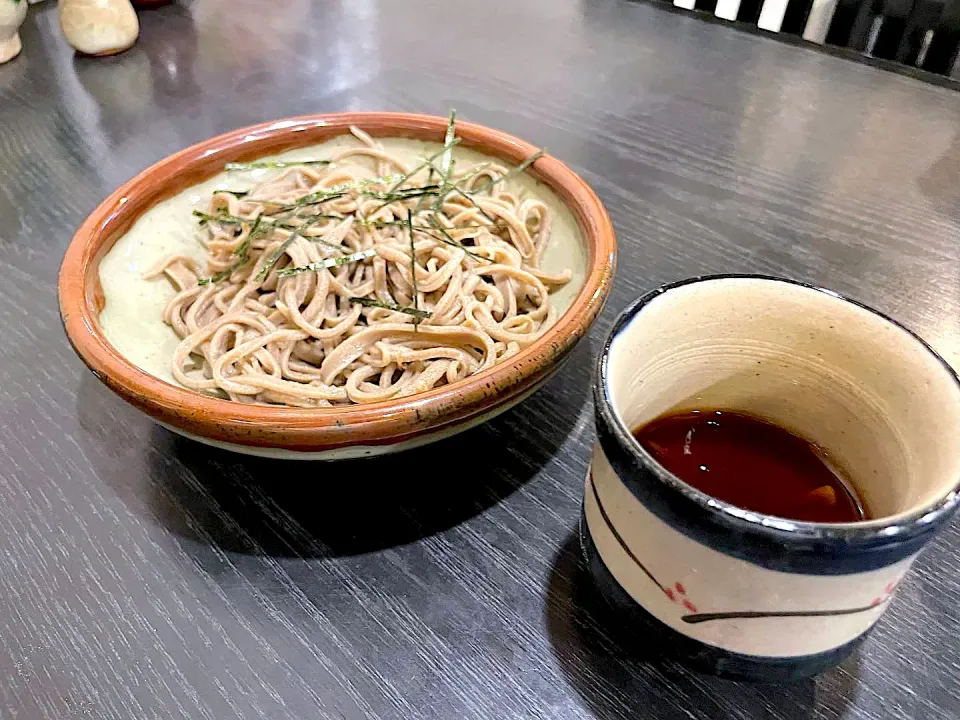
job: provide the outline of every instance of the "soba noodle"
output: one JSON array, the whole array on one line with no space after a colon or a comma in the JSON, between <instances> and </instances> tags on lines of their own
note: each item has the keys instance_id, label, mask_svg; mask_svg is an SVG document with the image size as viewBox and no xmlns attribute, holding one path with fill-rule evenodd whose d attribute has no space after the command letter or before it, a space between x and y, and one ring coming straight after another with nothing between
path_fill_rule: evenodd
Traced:
<instances>
[{"instance_id":1,"label":"soba noodle","mask_svg":"<svg viewBox=\"0 0 960 720\"><path fill-rule=\"evenodd\" d=\"M556 319L549 291L570 281L570 270L555 275L539 270L540 259L550 239L552 215L545 203L511 189L511 179L529 164L511 170L493 161L463 167L452 161L452 132L441 151L412 165L387 152L363 131L350 129L363 145L342 150L327 160L236 165L236 169L269 168L272 175L247 192L215 191L199 219L208 268L184 254L167 257L144 277L166 276L177 290L162 314L181 340L172 360L172 376L185 387L242 402L307 407L373 402L406 396L463 379L510 357L537 339Z\"/></svg>"}]
</instances>

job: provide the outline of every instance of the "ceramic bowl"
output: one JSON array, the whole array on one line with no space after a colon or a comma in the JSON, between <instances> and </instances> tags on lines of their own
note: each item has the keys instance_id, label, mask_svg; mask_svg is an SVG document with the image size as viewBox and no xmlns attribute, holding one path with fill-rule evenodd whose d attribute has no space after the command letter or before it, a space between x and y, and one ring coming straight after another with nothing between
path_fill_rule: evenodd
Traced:
<instances>
[{"instance_id":1,"label":"ceramic bowl","mask_svg":"<svg viewBox=\"0 0 960 720\"><path fill-rule=\"evenodd\" d=\"M138 368L108 341L97 322L105 304L98 268L106 253L143 213L159 202L218 174L227 162L243 162L322 142L346 133L352 124L375 137L409 138L443 143L447 118L403 113L345 113L299 117L240 129L200 143L158 162L115 191L80 226L67 250L59 278L60 310L67 336L82 360L114 392L170 429L205 442L242 452L271 456L330 459L380 454L420 445L474 426L520 402L548 379L590 327L606 300L614 274L616 247L613 229L603 206L587 184L560 161L545 154L526 171L552 191L571 212L578 227L586 264L579 291L553 326L534 343L506 361L462 381L410 397L374 404L312 409L299 409L241 404L203 395L164 381ZM509 135L468 122L456 123L462 146L516 165L538 149Z\"/></svg>"},{"instance_id":2,"label":"ceramic bowl","mask_svg":"<svg viewBox=\"0 0 960 720\"><path fill-rule=\"evenodd\" d=\"M960 497L960 383L952 369L919 338L890 319L828 291L773 278L729 276L693 280L664 287L637 301L618 318L599 360L595 396L598 441L586 485L581 537L588 563L604 595L633 621L648 643L657 637L664 652L708 671L747 679L790 680L810 675L838 662L852 651L887 608L897 586L922 547L950 520ZM695 409L730 409L764 418L820 446L855 487L873 519L843 525L800 522L747 511L706 495L667 471L633 438L631 431L665 414Z\"/></svg>"}]
</instances>

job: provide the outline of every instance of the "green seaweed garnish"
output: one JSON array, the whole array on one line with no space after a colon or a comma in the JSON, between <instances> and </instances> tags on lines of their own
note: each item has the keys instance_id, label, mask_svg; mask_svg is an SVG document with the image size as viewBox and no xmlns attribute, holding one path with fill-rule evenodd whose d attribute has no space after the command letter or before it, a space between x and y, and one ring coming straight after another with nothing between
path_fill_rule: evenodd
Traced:
<instances>
[{"instance_id":1,"label":"green seaweed garnish","mask_svg":"<svg viewBox=\"0 0 960 720\"><path fill-rule=\"evenodd\" d=\"M454 247L463 250L469 256L475 259L487 262L492 262L489 258L476 254L456 240L441 226L435 215L430 215L430 221L434 228L442 234L442 237L438 237L430 233L431 237Z\"/></svg>"},{"instance_id":2,"label":"green seaweed garnish","mask_svg":"<svg viewBox=\"0 0 960 720\"><path fill-rule=\"evenodd\" d=\"M371 248L347 255L336 258L329 258L306 265L283 269L278 272L278 276L285 277L292 276L305 272L318 271L373 257L377 254L376 250Z\"/></svg>"},{"instance_id":3,"label":"green seaweed garnish","mask_svg":"<svg viewBox=\"0 0 960 720\"><path fill-rule=\"evenodd\" d=\"M452 165L452 150L450 149L457 141L455 138L455 130L456 110L451 108L444 140L445 153L441 162L441 174L445 181L449 181Z\"/></svg>"},{"instance_id":4,"label":"green seaweed garnish","mask_svg":"<svg viewBox=\"0 0 960 720\"><path fill-rule=\"evenodd\" d=\"M396 183L389 189L389 193L395 191L411 178L417 174L422 170L429 167L433 168L433 161L442 155L450 153L453 146L459 144L460 138L453 138L449 140L445 140L444 147L439 151L424 159L412 170L400 176Z\"/></svg>"},{"instance_id":5,"label":"green seaweed garnish","mask_svg":"<svg viewBox=\"0 0 960 720\"><path fill-rule=\"evenodd\" d=\"M498 178L489 180L486 185L473 191L477 193L489 191L495 185L519 174L523 172L537 160L545 154L546 148L539 150L517 166L509 170Z\"/></svg>"},{"instance_id":6,"label":"green seaweed garnish","mask_svg":"<svg viewBox=\"0 0 960 720\"><path fill-rule=\"evenodd\" d=\"M266 169L280 169L292 167L315 165L327 165L331 164L331 160L306 160L302 161L268 161L246 162L230 162L225 165L225 170L243 170Z\"/></svg>"},{"instance_id":7,"label":"green seaweed garnish","mask_svg":"<svg viewBox=\"0 0 960 720\"><path fill-rule=\"evenodd\" d=\"M353 297L348 300L353 303L359 304L366 307L374 307L403 313L415 317L417 321L428 318L432 316L432 312L381 301L377 299L360 297Z\"/></svg>"},{"instance_id":8,"label":"green seaweed garnish","mask_svg":"<svg viewBox=\"0 0 960 720\"><path fill-rule=\"evenodd\" d=\"M233 254L237 256L238 260L231 266L215 274L211 277L198 279L198 285L214 284L228 278L233 272L243 266L249 260L249 249L252 240L260 230L263 215L258 215L246 237L234 251Z\"/></svg>"},{"instance_id":9,"label":"green seaweed garnish","mask_svg":"<svg viewBox=\"0 0 960 720\"><path fill-rule=\"evenodd\" d=\"M461 196L477 209L489 222L496 225L496 219L492 217L481 208L479 206L473 198L459 187L461 183L473 176L473 173L455 183L444 180L441 184L441 191L431 210L436 213L441 211L442 205L448 195L452 192L454 192Z\"/></svg>"},{"instance_id":10,"label":"green seaweed garnish","mask_svg":"<svg viewBox=\"0 0 960 720\"><path fill-rule=\"evenodd\" d=\"M212 215L195 209L192 214L200 219L200 225L204 225L209 222L215 222L223 224L240 224L245 222L249 222L250 218L244 218L223 213ZM295 229L297 226L288 225L281 222L291 218L294 213L288 213L286 216L275 220L271 219L265 219L264 222L268 227L274 227L284 229ZM315 214L309 215L304 218L312 221L316 219L325 219L344 220L346 216L330 214Z\"/></svg>"},{"instance_id":11,"label":"green seaweed garnish","mask_svg":"<svg viewBox=\"0 0 960 720\"><path fill-rule=\"evenodd\" d=\"M408 208L407 217L407 225L411 254L410 267L414 309L418 309L418 288L416 276L416 256L414 234L414 230L412 222L412 213ZM415 320L415 327L418 322L418 320Z\"/></svg>"},{"instance_id":12,"label":"green seaweed garnish","mask_svg":"<svg viewBox=\"0 0 960 720\"><path fill-rule=\"evenodd\" d=\"M456 193L465 199L478 210L478 212L493 224L496 224L496 219L483 210L475 200L468 194L460 188L456 186L453 186L452 191Z\"/></svg>"},{"instance_id":13,"label":"green seaweed garnish","mask_svg":"<svg viewBox=\"0 0 960 720\"><path fill-rule=\"evenodd\" d=\"M257 200L261 202L276 205L278 210L296 209L318 204L343 197L351 190L358 190L365 191L368 187L392 182L402 176L394 174L386 176L379 176L374 178L343 183L302 196L291 205L285 205L267 200Z\"/></svg>"},{"instance_id":14,"label":"green seaweed garnish","mask_svg":"<svg viewBox=\"0 0 960 720\"><path fill-rule=\"evenodd\" d=\"M405 220L363 220L358 223L367 227L381 228L393 226L402 227L408 226ZM459 225L452 229L456 230L479 229L484 229L490 227L487 225L475 225ZM414 230L423 230L428 228L417 225ZM416 211L414 211L414 216L416 219Z\"/></svg>"},{"instance_id":15,"label":"green seaweed garnish","mask_svg":"<svg viewBox=\"0 0 960 720\"><path fill-rule=\"evenodd\" d=\"M280 211L292 208L300 208L319 204L344 197L347 194L343 191L318 191L304 196L300 198L291 205L283 206L278 206Z\"/></svg>"},{"instance_id":16,"label":"green seaweed garnish","mask_svg":"<svg viewBox=\"0 0 960 720\"><path fill-rule=\"evenodd\" d=\"M314 220L303 223L295 228L290 229L290 234L272 254L268 258L266 262L254 279L259 282L265 279L270 270L283 255L297 237L303 237L302 233L311 226L317 222ZM342 252L342 248L319 238L308 238L308 240L319 242Z\"/></svg>"},{"instance_id":17,"label":"green seaweed garnish","mask_svg":"<svg viewBox=\"0 0 960 720\"><path fill-rule=\"evenodd\" d=\"M366 190L360 192L365 196L385 201L375 210L378 210L390 203L428 196L437 196L440 186L438 185L428 185L423 187L413 188L403 188L398 190L378 191L372 191Z\"/></svg>"}]
</instances>

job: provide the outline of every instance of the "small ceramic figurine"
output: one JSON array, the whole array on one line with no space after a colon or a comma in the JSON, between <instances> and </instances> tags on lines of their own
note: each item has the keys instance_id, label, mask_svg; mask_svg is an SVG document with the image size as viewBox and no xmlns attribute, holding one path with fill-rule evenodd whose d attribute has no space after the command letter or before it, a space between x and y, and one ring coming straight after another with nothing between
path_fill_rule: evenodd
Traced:
<instances>
[{"instance_id":1,"label":"small ceramic figurine","mask_svg":"<svg viewBox=\"0 0 960 720\"><path fill-rule=\"evenodd\" d=\"M77 51L85 54L101 56L119 53L129 48L136 42L139 32L139 25L136 13L129 0L59 0L58 8L61 28L67 40Z\"/></svg>"},{"instance_id":2,"label":"small ceramic figurine","mask_svg":"<svg viewBox=\"0 0 960 720\"><path fill-rule=\"evenodd\" d=\"M0 0L0 63L7 62L18 55L22 47L18 31L25 18L28 4L26 0Z\"/></svg>"}]
</instances>

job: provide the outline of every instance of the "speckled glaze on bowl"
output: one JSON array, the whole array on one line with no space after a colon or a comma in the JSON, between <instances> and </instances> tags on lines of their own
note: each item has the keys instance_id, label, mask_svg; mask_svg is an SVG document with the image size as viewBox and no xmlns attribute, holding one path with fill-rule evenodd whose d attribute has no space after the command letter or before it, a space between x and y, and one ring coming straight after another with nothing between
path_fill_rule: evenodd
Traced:
<instances>
[{"instance_id":1,"label":"speckled glaze on bowl","mask_svg":"<svg viewBox=\"0 0 960 720\"><path fill-rule=\"evenodd\" d=\"M145 211L164 200L219 173L226 162L240 162L326 141L355 125L375 137L393 137L442 142L448 119L416 114L375 112L303 116L239 129L192 146L153 165L115 191L80 226L67 250L59 276L60 311L66 334L79 356L111 390L173 431L216 446L256 455L313 459L336 459L381 454L421 445L472 427L517 404L550 378L591 325L609 294L616 261L616 241L608 215L592 190L563 163L545 154L526 171L546 186L572 211L588 255L584 284L571 305L542 337L511 359L457 383L414 396L365 405L310 409L246 405L208 396L162 381L130 363L106 339L97 321L105 302L97 268L106 253ZM456 123L461 145L516 165L538 149L510 135L468 122Z\"/></svg>"}]
</instances>

